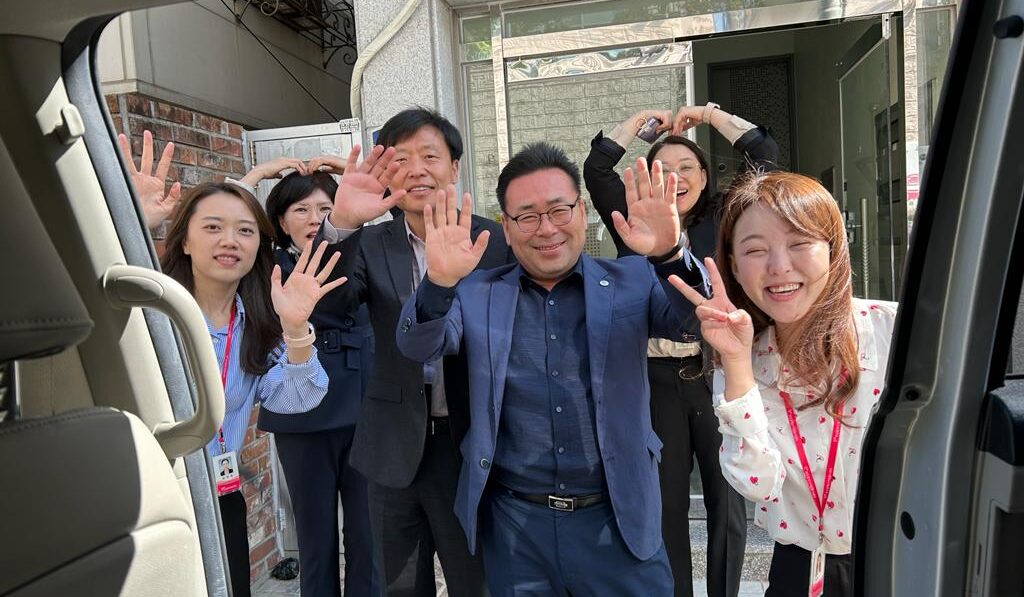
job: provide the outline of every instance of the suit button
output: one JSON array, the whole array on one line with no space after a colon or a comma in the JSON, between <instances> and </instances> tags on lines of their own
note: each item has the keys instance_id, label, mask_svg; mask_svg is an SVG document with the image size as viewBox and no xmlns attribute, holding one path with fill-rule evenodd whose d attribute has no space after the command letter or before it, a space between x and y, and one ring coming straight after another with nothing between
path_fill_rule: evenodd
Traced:
<instances>
[{"instance_id":1,"label":"suit button","mask_svg":"<svg viewBox=\"0 0 1024 597\"><path fill-rule=\"evenodd\" d=\"M486 458L482 458L479 463L482 469L488 469L490 465L490 461Z\"/></svg>"},{"instance_id":2,"label":"suit button","mask_svg":"<svg viewBox=\"0 0 1024 597\"><path fill-rule=\"evenodd\" d=\"M412 324L412 322L411 318L406 318L403 322L401 328L403 332L408 332Z\"/></svg>"},{"instance_id":3,"label":"suit button","mask_svg":"<svg viewBox=\"0 0 1024 597\"><path fill-rule=\"evenodd\" d=\"M354 320L351 318L346 318L343 325L351 327L350 326L354 325Z\"/></svg>"},{"instance_id":4,"label":"suit button","mask_svg":"<svg viewBox=\"0 0 1024 597\"><path fill-rule=\"evenodd\" d=\"M605 287L609 286L609 282L606 280L602 280L598 282L600 286Z\"/></svg>"}]
</instances>

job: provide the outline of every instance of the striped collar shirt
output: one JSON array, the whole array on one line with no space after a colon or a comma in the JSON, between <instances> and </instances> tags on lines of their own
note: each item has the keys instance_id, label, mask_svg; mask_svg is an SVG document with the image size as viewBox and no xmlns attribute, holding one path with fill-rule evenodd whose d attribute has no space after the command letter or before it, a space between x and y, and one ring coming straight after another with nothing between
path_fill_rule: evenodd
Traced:
<instances>
[{"instance_id":1,"label":"striped collar shirt","mask_svg":"<svg viewBox=\"0 0 1024 597\"><path fill-rule=\"evenodd\" d=\"M225 391L226 407L222 427L227 451L239 451L243 446L245 435L254 405L258 402L271 411L280 414L293 414L307 412L319 406L327 392L328 384L327 376L317 356L315 347L309 360L301 364L288 364L284 343L280 344L268 357L274 364L264 375L256 375L243 371L241 364L241 347L246 323L245 308L239 295L235 296L236 315L230 350ZM216 330L207 317L206 321L220 370L223 370L224 354L227 337L227 325ZM206 446L211 455L222 452L216 436Z\"/></svg>"}]
</instances>

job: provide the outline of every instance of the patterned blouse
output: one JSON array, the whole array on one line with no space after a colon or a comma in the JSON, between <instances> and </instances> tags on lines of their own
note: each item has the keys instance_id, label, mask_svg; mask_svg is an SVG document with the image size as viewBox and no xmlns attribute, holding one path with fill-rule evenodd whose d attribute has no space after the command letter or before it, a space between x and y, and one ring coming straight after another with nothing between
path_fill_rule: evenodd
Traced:
<instances>
[{"instance_id":1,"label":"patterned blouse","mask_svg":"<svg viewBox=\"0 0 1024 597\"><path fill-rule=\"evenodd\" d=\"M715 370L714 398L723 436L720 458L724 476L736 490L755 504L755 524L765 529L774 540L783 544L795 544L810 551L817 548L819 541L817 508L807 486L784 404L787 396L795 408L796 418L814 481L820 495L833 431L833 420L821 405L803 410L798 406L814 398L804 387L786 385L787 369L778 353L774 327L769 327L754 338L753 361L756 385L742 397L728 402L724 399L724 378L721 370ZM850 541L854 505L860 468L860 453L865 429L883 388L897 303L853 299L861 369L857 390L845 404L843 412L846 424L841 427L833 481L824 509L824 545L827 554L848 554L852 550Z\"/></svg>"}]
</instances>

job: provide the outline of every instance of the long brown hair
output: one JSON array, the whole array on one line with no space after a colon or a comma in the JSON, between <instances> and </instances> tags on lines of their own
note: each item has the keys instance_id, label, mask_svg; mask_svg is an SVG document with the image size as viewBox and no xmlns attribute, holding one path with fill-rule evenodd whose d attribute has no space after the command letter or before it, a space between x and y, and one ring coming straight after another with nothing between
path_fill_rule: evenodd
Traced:
<instances>
[{"instance_id":1,"label":"long brown hair","mask_svg":"<svg viewBox=\"0 0 1024 597\"><path fill-rule=\"evenodd\" d=\"M262 375L269 370L271 363L270 354L281 342L282 329L271 300L271 275L274 265L272 242L274 232L270 221L261 206L251 194L234 185L225 183L205 183L192 188L180 202L168 228L161 264L163 272L173 278L194 294L195 290L191 257L183 251L190 221L200 201L217 194L226 194L241 199L251 211L256 222L260 237L257 253L253 267L241 278L237 291L245 308L245 325L240 347L241 368L249 374Z\"/></svg>"},{"instance_id":2,"label":"long brown hair","mask_svg":"<svg viewBox=\"0 0 1024 597\"><path fill-rule=\"evenodd\" d=\"M780 356L792 373L792 378L815 391L816 399L804 404L801 408L823 404L829 414L838 418L840 408L855 391L860 372L856 331L852 314L852 272L844 224L837 204L825 188L815 180L799 174L778 171L753 173L737 181L731 188L724 201L719 231L717 262L727 293L737 307L746 310L753 319L756 334L775 323L746 295L733 272L733 238L736 225L742 214L755 205L762 206L800 233L827 242L830 253L827 284L804 318L792 324L792 331L785 344L779 343Z\"/></svg>"}]
</instances>

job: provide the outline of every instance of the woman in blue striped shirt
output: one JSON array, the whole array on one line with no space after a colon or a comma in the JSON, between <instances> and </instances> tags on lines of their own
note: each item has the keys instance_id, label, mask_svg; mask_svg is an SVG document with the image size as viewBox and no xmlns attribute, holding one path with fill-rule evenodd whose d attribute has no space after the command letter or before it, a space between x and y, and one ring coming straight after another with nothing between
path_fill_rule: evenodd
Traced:
<instances>
[{"instance_id":1,"label":"woman in blue striped shirt","mask_svg":"<svg viewBox=\"0 0 1024 597\"><path fill-rule=\"evenodd\" d=\"M308 241L287 281L283 285L280 267L274 264L272 244L273 227L253 195L229 183L206 183L193 188L182 200L169 227L161 266L165 272L191 291L204 314L221 367L227 404L222 429L207 447L214 465L234 595L249 595L249 567L245 501L238 489L240 482L236 456L241 449L254 404L281 414L304 413L317 407L327 392L328 380L313 347L314 334L308 320L316 303L338 284L321 285L337 263L336 256L319 268L326 246L325 242L314 252Z\"/></svg>"},{"instance_id":2,"label":"woman in blue striped shirt","mask_svg":"<svg viewBox=\"0 0 1024 597\"><path fill-rule=\"evenodd\" d=\"M173 154L173 144L168 142L154 171L152 134L145 132L139 168L134 163L128 138L120 134L119 142L148 225L155 228L173 210L161 262L162 270L191 291L205 317L222 373L226 402L222 427L207 447L218 492L233 594L250 595L246 505L240 489L238 457L255 402L274 412L289 414L307 412L321 404L329 383L313 347L315 336L308 320L315 305L323 296L344 282L344 278L322 286L338 261L335 255L320 269L326 242L313 252L311 240L305 246L285 284L273 256L273 227L253 195L231 184L206 183L193 188L178 205L180 186L176 183L167 191L164 184Z\"/></svg>"}]
</instances>

